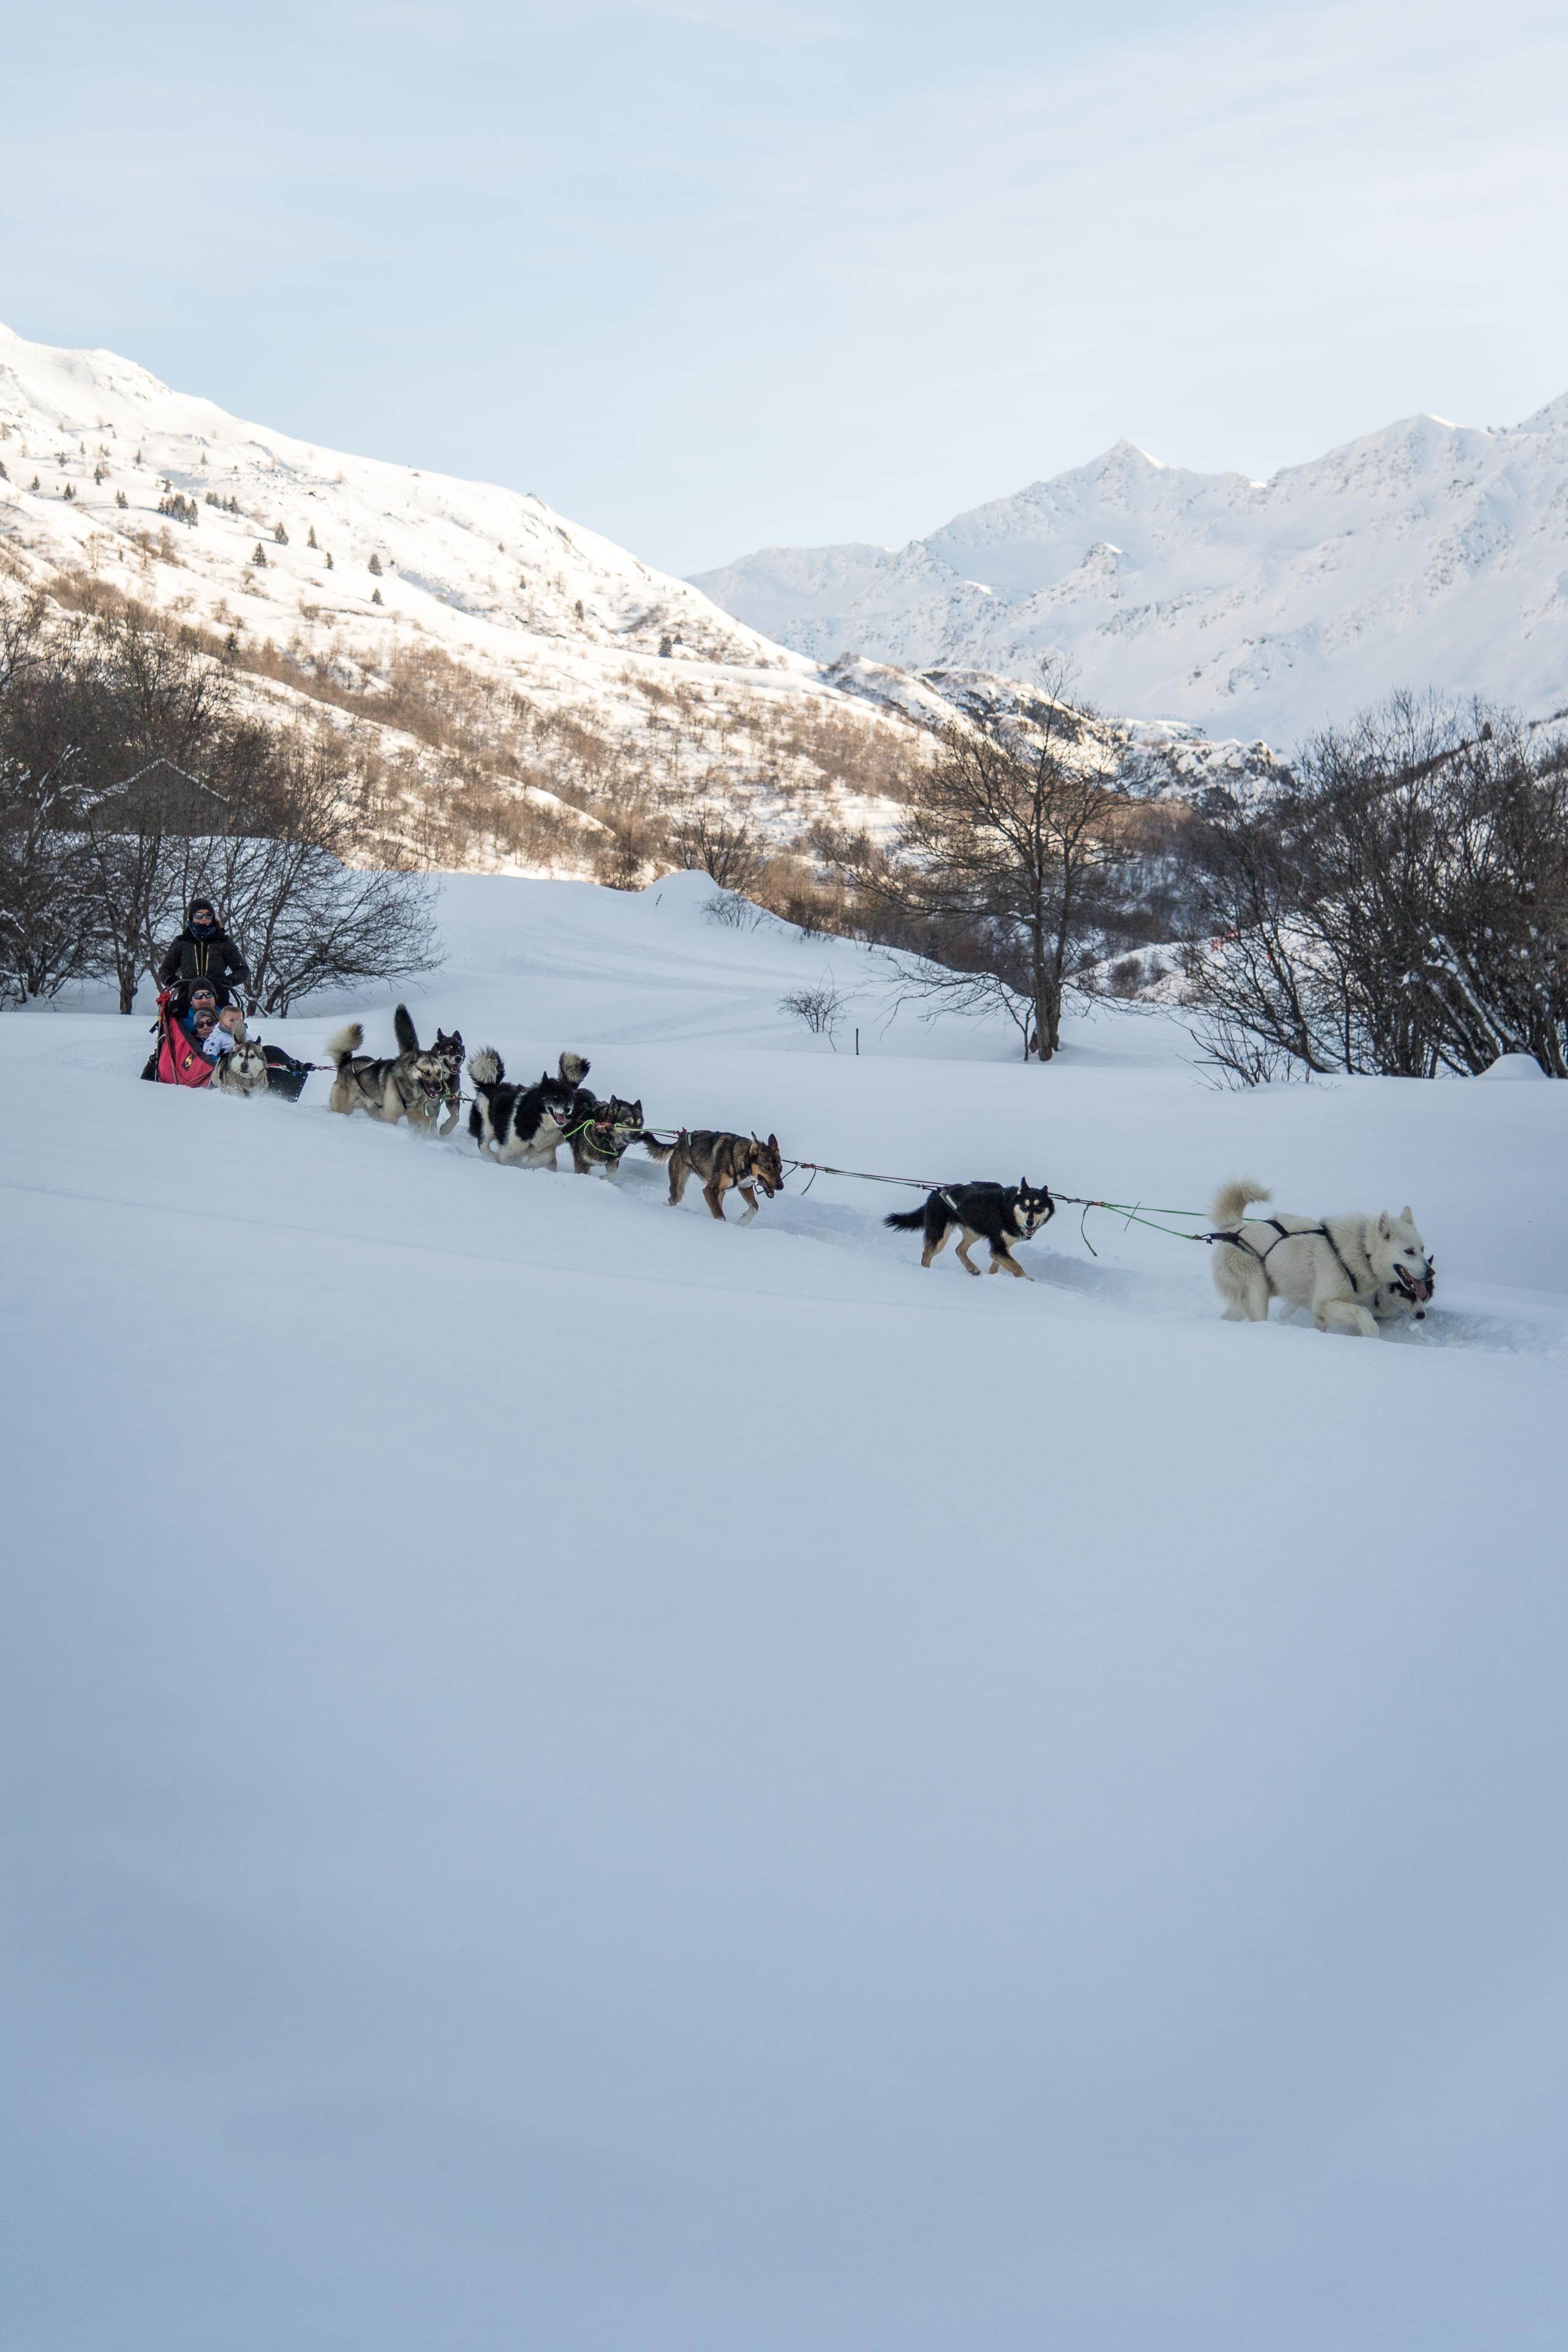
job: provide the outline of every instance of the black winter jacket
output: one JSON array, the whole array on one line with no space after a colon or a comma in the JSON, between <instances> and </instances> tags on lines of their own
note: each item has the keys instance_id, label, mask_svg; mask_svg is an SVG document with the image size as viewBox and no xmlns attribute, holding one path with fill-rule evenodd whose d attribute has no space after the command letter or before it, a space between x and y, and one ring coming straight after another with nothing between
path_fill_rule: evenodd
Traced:
<instances>
[{"instance_id":1,"label":"black winter jacket","mask_svg":"<svg viewBox=\"0 0 1568 2352\"><path fill-rule=\"evenodd\" d=\"M188 923L167 949L157 970L158 983L166 989L177 983L184 992L195 979L211 981L220 1008L229 1001L229 979L247 982L250 975L245 958L220 926L200 937Z\"/></svg>"}]
</instances>

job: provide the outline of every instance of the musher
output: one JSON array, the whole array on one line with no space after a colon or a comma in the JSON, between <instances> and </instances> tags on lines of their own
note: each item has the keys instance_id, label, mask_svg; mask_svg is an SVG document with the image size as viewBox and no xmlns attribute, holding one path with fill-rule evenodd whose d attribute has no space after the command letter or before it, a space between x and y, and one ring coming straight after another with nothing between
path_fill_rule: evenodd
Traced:
<instances>
[{"instance_id":1,"label":"musher","mask_svg":"<svg viewBox=\"0 0 1568 2352\"><path fill-rule=\"evenodd\" d=\"M246 959L220 924L213 902L200 896L191 902L185 927L166 950L156 972L160 989L173 992L172 1001L182 1013L189 1002L191 984L200 978L212 982L219 1009L229 1002L229 979L247 983L250 976Z\"/></svg>"}]
</instances>

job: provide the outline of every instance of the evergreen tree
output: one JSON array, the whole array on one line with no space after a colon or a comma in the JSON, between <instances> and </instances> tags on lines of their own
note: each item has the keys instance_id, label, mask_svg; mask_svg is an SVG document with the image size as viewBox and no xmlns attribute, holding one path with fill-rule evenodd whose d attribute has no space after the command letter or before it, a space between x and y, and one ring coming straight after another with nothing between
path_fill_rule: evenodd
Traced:
<instances>
[{"instance_id":1,"label":"evergreen tree","mask_svg":"<svg viewBox=\"0 0 1568 2352\"><path fill-rule=\"evenodd\" d=\"M307 544L310 549L316 550L318 543L313 525L309 529Z\"/></svg>"},{"instance_id":2,"label":"evergreen tree","mask_svg":"<svg viewBox=\"0 0 1568 2352\"><path fill-rule=\"evenodd\" d=\"M39 477L36 473L29 487L34 493L39 491L41 486Z\"/></svg>"},{"instance_id":3,"label":"evergreen tree","mask_svg":"<svg viewBox=\"0 0 1568 2352\"><path fill-rule=\"evenodd\" d=\"M384 603L381 590L377 587L373 593L371 601L374 604L380 605Z\"/></svg>"},{"instance_id":4,"label":"evergreen tree","mask_svg":"<svg viewBox=\"0 0 1568 2352\"><path fill-rule=\"evenodd\" d=\"M251 560L252 565L260 568L266 568L268 561L263 546L258 541L254 549Z\"/></svg>"},{"instance_id":5,"label":"evergreen tree","mask_svg":"<svg viewBox=\"0 0 1568 2352\"><path fill-rule=\"evenodd\" d=\"M329 551L325 555L325 569L330 572L333 568L333 557Z\"/></svg>"},{"instance_id":6,"label":"evergreen tree","mask_svg":"<svg viewBox=\"0 0 1568 2352\"><path fill-rule=\"evenodd\" d=\"M289 543L288 535L281 520L275 526L274 538L275 543L286 545Z\"/></svg>"},{"instance_id":7,"label":"evergreen tree","mask_svg":"<svg viewBox=\"0 0 1568 2352\"><path fill-rule=\"evenodd\" d=\"M129 501L124 492L121 490L116 492L116 507L121 509L129 509Z\"/></svg>"},{"instance_id":8,"label":"evergreen tree","mask_svg":"<svg viewBox=\"0 0 1568 2352\"><path fill-rule=\"evenodd\" d=\"M369 562L369 570L372 574L378 577L382 575L383 569L378 553L373 552Z\"/></svg>"}]
</instances>

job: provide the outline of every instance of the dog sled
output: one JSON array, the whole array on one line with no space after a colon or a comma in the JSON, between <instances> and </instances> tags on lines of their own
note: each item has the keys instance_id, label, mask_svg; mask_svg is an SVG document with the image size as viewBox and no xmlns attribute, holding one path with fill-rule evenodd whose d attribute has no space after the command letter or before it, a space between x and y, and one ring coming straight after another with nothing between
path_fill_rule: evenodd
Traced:
<instances>
[{"instance_id":1,"label":"dog sled","mask_svg":"<svg viewBox=\"0 0 1568 2352\"><path fill-rule=\"evenodd\" d=\"M191 1040L180 1021L170 1013L171 990L161 994L157 1001L156 1044L142 1076L156 1082L199 1087L211 1084L218 1066ZM263 1043L261 1049L268 1068L268 1091L289 1102L298 1101L311 1070L320 1066L298 1059L279 1046Z\"/></svg>"}]
</instances>

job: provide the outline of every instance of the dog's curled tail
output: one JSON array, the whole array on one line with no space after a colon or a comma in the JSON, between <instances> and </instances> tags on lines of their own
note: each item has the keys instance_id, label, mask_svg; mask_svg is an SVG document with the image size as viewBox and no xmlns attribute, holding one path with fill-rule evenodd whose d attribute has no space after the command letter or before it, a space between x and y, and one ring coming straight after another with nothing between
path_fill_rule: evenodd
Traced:
<instances>
[{"instance_id":1,"label":"dog's curled tail","mask_svg":"<svg viewBox=\"0 0 1568 2352\"><path fill-rule=\"evenodd\" d=\"M563 1082L575 1087L581 1087L592 1066L587 1058L573 1051L563 1051L559 1058L559 1074Z\"/></svg>"},{"instance_id":2,"label":"dog's curled tail","mask_svg":"<svg viewBox=\"0 0 1568 2352\"><path fill-rule=\"evenodd\" d=\"M342 1063L360 1049L363 1041L363 1027L359 1022L352 1022L333 1034L327 1043L326 1050L333 1066L341 1070Z\"/></svg>"},{"instance_id":3,"label":"dog's curled tail","mask_svg":"<svg viewBox=\"0 0 1568 2352\"><path fill-rule=\"evenodd\" d=\"M675 1148L674 1142L662 1141L644 1129L630 1139L643 1144L653 1160L659 1162L668 1161Z\"/></svg>"},{"instance_id":4,"label":"dog's curled tail","mask_svg":"<svg viewBox=\"0 0 1568 2352\"><path fill-rule=\"evenodd\" d=\"M1222 1185L1214 1196L1210 1212L1215 1227L1239 1226L1245 1220L1248 1207L1255 1202L1266 1202L1271 1199L1271 1192L1252 1180L1243 1179Z\"/></svg>"},{"instance_id":5,"label":"dog's curled tail","mask_svg":"<svg viewBox=\"0 0 1568 2352\"><path fill-rule=\"evenodd\" d=\"M885 1216L884 1223L887 1227L901 1232L913 1232L921 1229L924 1222L925 1209L923 1202L920 1207L902 1213L890 1213Z\"/></svg>"},{"instance_id":6,"label":"dog's curled tail","mask_svg":"<svg viewBox=\"0 0 1568 2352\"><path fill-rule=\"evenodd\" d=\"M504 1066L500 1055L494 1049L485 1048L474 1053L468 1064L468 1074L477 1086L489 1087L500 1084L504 1078Z\"/></svg>"},{"instance_id":7,"label":"dog's curled tail","mask_svg":"<svg viewBox=\"0 0 1568 2352\"><path fill-rule=\"evenodd\" d=\"M417 1053L420 1049L415 1026L405 1005L400 1003L395 1008L394 1020L395 1039L400 1054Z\"/></svg>"}]
</instances>

